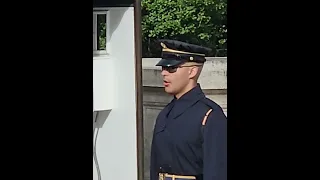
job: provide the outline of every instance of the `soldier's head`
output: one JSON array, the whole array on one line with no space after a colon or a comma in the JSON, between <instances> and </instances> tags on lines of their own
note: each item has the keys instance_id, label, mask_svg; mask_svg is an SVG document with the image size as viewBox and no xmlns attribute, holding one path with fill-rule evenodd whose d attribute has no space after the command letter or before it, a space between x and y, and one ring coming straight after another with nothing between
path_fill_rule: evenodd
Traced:
<instances>
[{"instance_id":1,"label":"soldier's head","mask_svg":"<svg viewBox=\"0 0 320 180\"><path fill-rule=\"evenodd\" d=\"M196 85L202 69L203 65L206 60L205 57L212 49L174 40L167 40L163 39L159 41L162 47L162 51L161 60L155 66L161 66L162 68L163 84L164 82L165 91L170 94L177 95L182 94L191 89Z\"/></svg>"}]
</instances>

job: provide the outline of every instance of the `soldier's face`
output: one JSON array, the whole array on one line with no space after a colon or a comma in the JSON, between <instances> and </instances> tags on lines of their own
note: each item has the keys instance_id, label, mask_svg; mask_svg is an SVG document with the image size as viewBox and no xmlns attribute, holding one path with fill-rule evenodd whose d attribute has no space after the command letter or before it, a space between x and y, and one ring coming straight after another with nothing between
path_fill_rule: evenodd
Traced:
<instances>
[{"instance_id":1,"label":"soldier's face","mask_svg":"<svg viewBox=\"0 0 320 180\"><path fill-rule=\"evenodd\" d=\"M167 93L175 95L178 94L183 91L183 90L187 85L189 82L189 66L185 66L181 65L183 66L171 67L162 67L162 73L161 73L163 77L163 83L165 90Z\"/></svg>"}]
</instances>

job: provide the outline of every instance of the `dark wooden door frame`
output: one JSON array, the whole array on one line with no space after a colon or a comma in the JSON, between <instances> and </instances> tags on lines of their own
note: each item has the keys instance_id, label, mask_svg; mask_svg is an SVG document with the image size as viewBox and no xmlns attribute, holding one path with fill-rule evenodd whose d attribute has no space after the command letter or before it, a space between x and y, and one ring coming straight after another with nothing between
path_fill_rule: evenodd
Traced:
<instances>
[{"instance_id":1,"label":"dark wooden door frame","mask_svg":"<svg viewBox=\"0 0 320 180\"><path fill-rule=\"evenodd\" d=\"M136 86L136 115L137 147L137 160L138 176L138 180L144 180L144 137L143 116L143 95L142 74L142 40L141 19L141 0L135 0L134 5L134 13L135 45L135 64Z\"/></svg>"}]
</instances>

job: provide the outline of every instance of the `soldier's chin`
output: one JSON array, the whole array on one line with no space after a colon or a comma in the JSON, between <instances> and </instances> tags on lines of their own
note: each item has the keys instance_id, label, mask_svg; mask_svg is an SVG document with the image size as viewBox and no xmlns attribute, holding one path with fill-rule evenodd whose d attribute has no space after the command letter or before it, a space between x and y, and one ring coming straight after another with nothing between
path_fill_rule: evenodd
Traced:
<instances>
[{"instance_id":1,"label":"soldier's chin","mask_svg":"<svg viewBox=\"0 0 320 180\"><path fill-rule=\"evenodd\" d=\"M175 94L175 92L172 88L168 87L164 87L165 92L169 94Z\"/></svg>"}]
</instances>

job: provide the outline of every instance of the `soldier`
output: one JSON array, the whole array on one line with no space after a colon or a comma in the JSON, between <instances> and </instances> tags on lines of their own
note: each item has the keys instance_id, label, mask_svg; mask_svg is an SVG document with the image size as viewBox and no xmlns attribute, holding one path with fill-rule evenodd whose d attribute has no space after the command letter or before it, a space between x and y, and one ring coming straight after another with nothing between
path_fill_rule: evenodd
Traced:
<instances>
[{"instance_id":1,"label":"soldier","mask_svg":"<svg viewBox=\"0 0 320 180\"><path fill-rule=\"evenodd\" d=\"M207 180L227 180L227 119L220 106L206 97L197 81L200 75L207 54L211 49L173 40L160 40L162 48L162 58L155 66L162 66L162 72L164 88L167 93L174 96L172 100L159 114L155 124L151 149L150 176L151 180L182 180L186 179Z\"/></svg>"}]
</instances>

